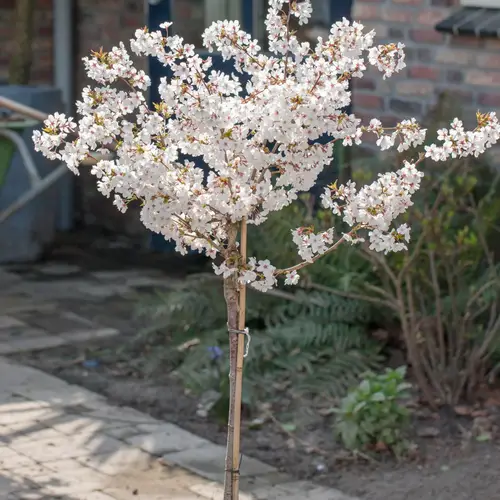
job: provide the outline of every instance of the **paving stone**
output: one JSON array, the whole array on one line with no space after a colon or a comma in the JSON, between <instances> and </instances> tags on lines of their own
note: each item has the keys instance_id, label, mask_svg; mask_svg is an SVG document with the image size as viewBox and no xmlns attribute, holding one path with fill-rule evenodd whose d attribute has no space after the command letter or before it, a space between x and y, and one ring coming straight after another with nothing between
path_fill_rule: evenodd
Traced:
<instances>
[{"instance_id":1,"label":"paving stone","mask_svg":"<svg viewBox=\"0 0 500 500\"><path fill-rule=\"evenodd\" d=\"M35 429L33 430L27 429L23 429L19 431L12 430L12 434L9 436L5 436L6 441L9 445L13 444L17 444L32 443L38 441L43 441L49 439L54 439L62 437L64 435L51 428Z\"/></svg>"},{"instance_id":2,"label":"paving stone","mask_svg":"<svg viewBox=\"0 0 500 500\"><path fill-rule=\"evenodd\" d=\"M66 276L74 274L81 272L81 268L79 266L62 263L51 263L41 266L37 266L37 270L39 273L51 276Z\"/></svg>"},{"instance_id":3,"label":"paving stone","mask_svg":"<svg viewBox=\"0 0 500 500\"><path fill-rule=\"evenodd\" d=\"M37 328L33 328L28 326L22 327L13 327L0 329L0 343L9 343L13 341L43 337L47 335L47 332L41 329Z\"/></svg>"},{"instance_id":4,"label":"paving stone","mask_svg":"<svg viewBox=\"0 0 500 500\"><path fill-rule=\"evenodd\" d=\"M46 335L47 336L42 336L30 338L14 340L10 340L9 342L0 342L0 354L4 355L22 352L26 352L47 349L60 346L66 343L64 339L56 336Z\"/></svg>"},{"instance_id":5,"label":"paving stone","mask_svg":"<svg viewBox=\"0 0 500 500\"><path fill-rule=\"evenodd\" d=\"M76 459L62 459L64 460L59 460L47 462L44 466L47 470L53 473L58 473L64 475L68 472L73 474L83 469L87 470L90 468L80 462ZM93 469L96 473L95 469Z\"/></svg>"},{"instance_id":6,"label":"paving stone","mask_svg":"<svg viewBox=\"0 0 500 500\"><path fill-rule=\"evenodd\" d=\"M90 413L86 416L90 418L97 418L109 422L118 422L130 424L159 424L163 422L131 408L127 407L119 407L108 405L102 405L102 408Z\"/></svg>"},{"instance_id":7,"label":"paving stone","mask_svg":"<svg viewBox=\"0 0 500 500\"><path fill-rule=\"evenodd\" d=\"M95 454L91 456L79 457L77 461L102 473L110 475L118 475L130 470L137 471L145 471L150 469L157 461L148 454L138 449L130 448L122 448L112 453Z\"/></svg>"},{"instance_id":8,"label":"paving stone","mask_svg":"<svg viewBox=\"0 0 500 500\"><path fill-rule=\"evenodd\" d=\"M88 283L88 280L82 279L64 279L66 280L48 281L33 281L21 283L20 285L16 286L15 291L19 294L26 294L34 299L46 301L53 301L71 299L84 299L86 294L82 292L81 287L85 287Z\"/></svg>"},{"instance_id":9,"label":"paving stone","mask_svg":"<svg viewBox=\"0 0 500 500\"><path fill-rule=\"evenodd\" d=\"M143 450L154 455L160 456L171 452L175 452L192 449L199 448L203 446L211 446L209 441L194 435L173 424L169 424L165 423L157 428L154 433L135 436L125 439L128 443L138 447Z\"/></svg>"},{"instance_id":10,"label":"paving stone","mask_svg":"<svg viewBox=\"0 0 500 500\"><path fill-rule=\"evenodd\" d=\"M36 441L37 442L19 444L13 443L8 445L14 450L22 454L28 455L36 461L42 463L97 454L102 454L118 451L123 445L123 443L113 438L106 436L92 433L86 434L79 434L72 436L65 436L58 438Z\"/></svg>"},{"instance_id":11,"label":"paving stone","mask_svg":"<svg viewBox=\"0 0 500 500\"><path fill-rule=\"evenodd\" d=\"M73 493L72 495L72 499L70 500L116 500L115 498L109 495L102 492L96 491L92 492L80 493Z\"/></svg>"},{"instance_id":12,"label":"paving stone","mask_svg":"<svg viewBox=\"0 0 500 500\"><path fill-rule=\"evenodd\" d=\"M56 381L63 382L53 377L45 374L36 369L20 365L4 358L0 357L0 380L3 387L14 393L18 393L18 389L25 384L30 384L32 388L35 386L40 387L45 382L49 380L51 381L51 385L56 387L59 385Z\"/></svg>"},{"instance_id":13,"label":"paving stone","mask_svg":"<svg viewBox=\"0 0 500 500\"><path fill-rule=\"evenodd\" d=\"M10 494L16 492L23 491L36 488L36 484L26 481L21 482L17 481L13 478L4 476L0 474L0 498L6 498Z\"/></svg>"},{"instance_id":14,"label":"paving stone","mask_svg":"<svg viewBox=\"0 0 500 500\"><path fill-rule=\"evenodd\" d=\"M26 324L19 320L14 317L6 315L2 315L4 316L0 316L0 329L10 328L15 327L26 327Z\"/></svg>"},{"instance_id":15,"label":"paving stone","mask_svg":"<svg viewBox=\"0 0 500 500\"><path fill-rule=\"evenodd\" d=\"M118 488L112 488L103 491L111 496L116 500L167 500L206 500L197 495L179 492L167 492L149 493L143 494L139 489L137 493L134 493L135 490L131 491Z\"/></svg>"},{"instance_id":16,"label":"paving stone","mask_svg":"<svg viewBox=\"0 0 500 500\"><path fill-rule=\"evenodd\" d=\"M30 491L26 491L22 492L12 493L7 496L7 500L55 500L51 497L49 497L38 490L34 490Z\"/></svg>"},{"instance_id":17,"label":"paving stone","mask_svg":"<svg viewBox=\"0 0 500 500\"><path fill-rule=\"evenodd\" d=\"M169 463L173 463L185 468L203 477L216 481L223 482L224 474L224 470L225 448L214 444L206 446L174 453L165 454L162 459ZM271 473L277 471L274 468L252 458L244 456L241 465L241 476L256 476Z\"/></svg>"},{"instance_id":18,"label":"paving stone","mask_svg":"<svg viewBox=\"0 0 500 500\"><path fill-rule=\"evenodd\" d=\"M37 387L23 389L23 395L30 399L53 406L63 406L67 407L68 411L73 411L71 407L76 409L79 405L83 414L91 410L95 410L105 403L105 398L99 395L78 386L67 384L63 386L59 385L55 390L43 388L38 389Z\"/></svg>"},{"instance_id":19,"label":"paving stone","mask_svg":"<svg viewBox=\"0 0 500 500\"><path fill-rule=\"evenodd\" d=\"M0 471L8 470L25 467L30 467L36 465L36 462L31 458L10 448L5 445L0 445ZM4 472L0 472L0 477L4 475Z\"/></svg>"},{"instance_id":20,"label":"paving stone","mask_svg":"<svg viewBox=\"0 0 500 500\"><path fill-rule=\"evenodd\" d=\"M91 418L87 416L83 416L78 414L65 414L53 420L49 425L57 431L69 436L82 432L86 433L97 432L113 436L106 431L122 427L127 427L128 423L108 421L97 418Z\"/></svg>"},{"instance_id":21,"label":"paving stone","mask_svg":"<svg viewBox=\"0 0 500 500\"><path fill-rule=\"evenodd\" d=\"M45 476L52 471L46 468L42 465L38 463L34 462L33 464L21 467L16 467L11 471L12 477L16 477L29 478L35 481L36 478ZM0 469L0 475L2 475L2 471Z\"/></svg>"},{"instance_id":22,"label":"paving stone","mask_svg":"<svg viewBox=\"0 0 500 500\"><path fill-rule=\"evenodd\" d=\"M77 470L66 470L63 475L49 470L46 475L33 478L41 487L40 489L46 494L50 493L54 495L69 495L74 493L89 492L97 490L102 490L112 485L113 480L109 476L101 474L93 469L82 467Z\"/></svg>"},{"instance_id":23,"label":"paving stone","mask_svg":"<svg viewBox=\"0 0 500 500\"><path fill-rule=\"evenodd\" d=\"M128 293L131 289L129 287L123 284L110 285L96 284L86 282L78 286L78 291L82 294L86 295L95 299L104 299L112 297L118 295L122 295Z\"/></svg>"},{"instance_id":24,"label":"paving stone","mask_svg":"<svg viewBox=\"0 0 500 500\"><path fill-rule=\"evenodd\" d=\"M200 483L189 486L189 489L193 492L199 495L205 499L223 499L223 485L217 482L207 482L205 483ZM240 500L254 500L253 496L245 493L241 491L239 496Z\"/></svg>"},{"instance_id":25,"label":"paving stone","mask_svg":"<svg viewBox=\"0 0 500 500\"><path fill-rule=\"evenodd\" d=\"M48 407L43 406L30 408L29 407L23 408L22 404L12 405L4 405L0 406L0 425L8 426L11 424L15 424L23 422L28 425L46 421L61 415L61 412ZM13 409L18 406L18 409Z\"/></svg>"},{"instance_id":26,"label":"paving stone","mask_svg":"<svg viewBox=\"0 0 500 500\"><path fill-rule=\"evenodd\" d=\"M101 338L105 338L117 335L121 332L114 328L95 328L91 329L78 331L66 332L59 335L67 342L71 344L73 343L84 342L93 340Z\"/></svg>"},{"instance_id":27,"label":"paving stone","mask_svg":"<svg viewBox=\"0 0 500 500\"><path fill-rule=\"evenodd\" d=\"M48 429L48 427L42 423L30 421L26 421L24 422L13 423L6 425L0 425L0 440L7 444L14 438L24 436L42 431Z\"/></svg>"},{"instance_id":28,"label":"paving stone","mask_svg":"<svg viewBox=\"0 0 500 500\"><path fill-rule=\"evenodd\" d=\"M131 437L143 434L143 432L136 427L138 426L125 426L123 427L113 428L102 430L105 434L120 440L124 440Z\"/></svg>"},{"instance_id":29,"label":"paving stone","mask_svg":"<svg viewBox=\"0 0 500 500\"><path fill-rule=\"evenodd\" d=\"M4 314L12 315L20 312L31 311L42 311L53 310L57 307L55 303L33 300L33 298L25 294L21 294L4 296L0 295L0 311Z\"/></svg>"},{"instance_id":30,"label":"paving stone","mask_svg":"<svg viewBox=\"0 0 500 500\"><path fill-rule=\"evenodd\" d=\"M94 328L93 322L72 312L59 310L57 311L35 312L29 311L15 315L25 323L35 327L40 328L46 331L50 334L61 334L76 331L88 330L89 328Z\"/></svg>"},{"instance_id":31,"label":"paving stone","mask_svg":"<svg viewBox=\"0 0 500 500\"><path fill-rule=\"evenodd\" d=\"M130 269L126 270L109 271L107 270L101 271L96 271L89 274L98 280L116 282L123 282L128 279L136 277L139 277L153 273L157 274L156 270Z\"/></svg>"}]
</instances>

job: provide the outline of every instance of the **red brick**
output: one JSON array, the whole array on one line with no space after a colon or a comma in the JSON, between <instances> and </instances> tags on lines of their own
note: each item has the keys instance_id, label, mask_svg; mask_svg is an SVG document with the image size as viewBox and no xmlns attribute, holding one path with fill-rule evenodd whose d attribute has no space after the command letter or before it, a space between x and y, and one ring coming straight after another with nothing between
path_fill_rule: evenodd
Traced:
<instances>
[{"instance_id":1,"label":"red brick","mask_svg":"<svg viewBox=\"0 0 500 500\"><path fill-rule=\"evenodd\" d=\"M449 12L441 9L431 9L427 8L422 10L418 16L417 19L418 24L425 25L425 26L434 27L437 23L445 18L449 15Z\"/></svg>"},{"instance_id":2,"label":"red brick","mask_svg":"<svg viewBox=\"0 0 500 500\"><path fill-rule=\"evenodd\" d=\"M484 86L496 86L500 84L500 72L491 72L476 70L466 71L465 78L465 82L473 85Z\"/></svg>"},{"instance_id":3,"label":"red brick","mask_svg":"<svg viewBox=\"0 0 500 500\"><path fill-rule=\"evenodd\" d=\"M404 114L408 119L408 115L414 116L421 114L423 109L422 102L420 101L402 99L396 98L390 99L390 107L393 112L398 113Z\"/></svg>"},{"instance_id":4,"label":"red brick","mask_svg":"<svg viewBox=\"0 0 500 500\"><path fill-rule=\"evenodd\" d=\"M496 107L500 107L500 93L482 93L478 95L478 104L480 105Z\"/></svg>"},{"instance_id":5,"label":"red brick","mask_svg":"<svg viewBox=\"0 0 500 500\"><path fill-rule=\"evenodd\" d=\"M439 77L440 71L436 68L428 66L413 66L409 68L409 77L414 78L430 80L437 80Z\"/></svg>"},{"instance_id":6,"label":"red brick","mask_svg":"<svg viewBox=\"0 0 500 500\"><path fill-rule=\"evenodd\" d=\"M500 39L488 39L484 40L484 45L487 50L500 50Z\"/></svg>"},{"instance_id":7,"label":"red brick","mask_svg":"<svg viewBox=\"0 0 500 500\"><path fill-rule=\"evenodd\" d=\"M356 93L353 97L353 102L355 106L371 109L383 109L383 99L376 95L370 94L366 94Z\"/></svg>"},{"instance_id":8,"label":"red brick","mask_svg":"<svg viewBox=\"0 0 500 500\"><path fill-rule=\"evenodd\" d=\"M498 69L500 68L500 54L483 54L478 54L477 61L477 66L481 68L485 68Z\"/></svg>"},{"instance_id":9,"label":"red brick","mask_svg":"<svg viewBox=\"0 0 500 500\"><path fill-rule=\"evenodd\" d=\"M480 48L484 45L484 40L480 38L473 36L460 35L458 36L450 36L450 46L455 47Z\"/></svg>"},{"instance_id":10,"label":"red brick","mask_svg":"<svg viewBox=\"0 0 500 500\"><path fill-rule=\"evenodd\" d=\"M387 21L398 23L410 23L414 18L415 14L414 10L402 8L397 8L390 6L383 9L382 14L382 20Z\"/></svg>"},{"instance_id":11,"label":"red brick","mask_svg":"<svg viewBox=\"0 0 500 500\"><path fill-rule=\"evenodd\" d=\"M417 81L405 80L403 81L398 81L396 84L396 94L402 95L417 96L425 96L432 95L434 91L434 86L431 82L421 81Z\"/></svg>"},{"instance_id":12,"label":"red brick","mask_svg":"<svg viewBox=\"0 0 500 500\"><path fill-rule=\"evenodd\" d=\"M362 22L365 27L365 32L371 31L374 30L376 34L376 38L380 41L380 38L387 38L388 36L388 26L384 24L380 23L373 22L366 20L368 21Z\"/></svg>"},{"instance_id":13,"label":"red brick","mask_svg":"<svg viewBox=\"0 0 500 500\"><path fill-rule=\"evenodd\" d=\"M445 47L438 50L435 58L437 62L450 64L463 65L467 65L472 63L477 56L477 54L472 51L469 51Z\"/></svg>"},{"instance_id":14,"label":"red brick","mask_svg":"<svg viewBox=\"0 0 500 500\"><path fill-rule=\"evenodd\" d=\"M370 78L365 77L360 79L359 78L353 79L353 86L355 90L359 89L366 90L375 90L376 88L376 81L377 80Z\"/></svg>"},{"instance_id":15,"label":"red brick","mask_svg":"<svg viewBox=\"0 0 500 500\"><path fill-rule=\"evenodd\" d=\"M401 119L396 116L392 115L383 115L379 117L379 119L382 123L384 127L393 127L397 125L400 121L400 120Z\"/></svg>"},{"instance_id":16,"label":"red brick","mask_svg":"<svg viewBox=\"0 0 500 500\"><path fill-rule=\"evenodd\" d=\"M380 18L380 9L378 6L357 1L354 5L352 16L355 20L376 19Z\"/></svg>"},{"instance_id":17,"label":"red brick","mask_svg":"<svg viewBox=\"0 0 500 500\"><path fill-rule=\"evenodd\" d=\"M445 39L445 35L433 29L414 29L410 31L410 36L413 41L420 43L443 43L444 39Z\"/></svg>"}]
</instances>

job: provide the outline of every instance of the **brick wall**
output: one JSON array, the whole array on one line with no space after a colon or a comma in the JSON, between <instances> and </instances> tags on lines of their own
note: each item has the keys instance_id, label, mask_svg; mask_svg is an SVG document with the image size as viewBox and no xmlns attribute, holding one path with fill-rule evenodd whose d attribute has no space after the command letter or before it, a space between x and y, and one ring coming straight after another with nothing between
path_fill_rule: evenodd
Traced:
<instances>
[{"instance_id":1,"label":"brick wall","mask_svg":"<svg viewBox=\"0 0 500 500\"><path fill-rule=\"evenodd\" d=\"M422 117L435 102L437 94L445 90L455 93L467 116L474 116L475 110L500 108L500 40L443 34L435 31L434 25L448 16L457 6L459 0L354 0L353 18L364 24L368 29L375 29L381 44L392 40L406 43L407 66L403 72L384 81L376 69L370 68L364 78L356 82L354 88L354 111L361 117L381 116L389 124L397 119L411 116Z\"/></svg>"},{"instance_id":2,"label":"brick wall","mask_svg":"<svg viewBox=\"0 0 500 500\"><path fill-rule=\"evenodd\" d=\"M53 19L52 12L52 0L37 0L34 21L33 59L33 63L31 71L31 83L36 84L50 84L53 77L53 59L52 26ZM15 16L15 0L0 0L0 84L7 84L10 55L14 50L14 39L16 27L14 22Z\"/></svg>"},{"instance_id":3,"label":"brick wall","mask_svg":"<svg viewBox=\"0 0 500 500\"><path fill-rule=\"evenodd\" d=\"M140 0L77 0L77 54L75 63L76 67L76 98L80 97L82 88L87 84L91 83L86 77L81 58L89 55L91 50L97 50L102 46L104 50L109 50L123 40L126 46L136 29L145 25L144 1ZM96 178L90 175L88 169L82 168L78 180L80 191L80 216L83 222L88 225L96 225L114 231L132 236L139 236L145 234L145 230L139 219L137 210L131 209L125 214L121 214L112 204L112 198L108 199L102 196L96 189Z\"/></svg>"}]
</instances>

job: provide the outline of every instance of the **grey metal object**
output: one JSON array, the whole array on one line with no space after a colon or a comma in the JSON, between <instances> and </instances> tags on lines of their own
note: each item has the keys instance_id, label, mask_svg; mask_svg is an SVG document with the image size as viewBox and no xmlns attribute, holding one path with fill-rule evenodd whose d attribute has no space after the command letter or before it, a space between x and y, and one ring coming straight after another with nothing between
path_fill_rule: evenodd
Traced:
<instances>
[{"instance_id":1,"label":"grey metal object","mask_svg":"<svg viewBox=\"0 0 500 500\"><path fill-rule=\"evenodd\" d=\"M22 208L44 191L55 183L67 173L68 169L64 164L60 164L53 172L42 178L39 174L30 152L20 134L11 130L4 130L0 129L0 135L8 139L14 143L21 156L23 164L28 174L31 187L15 201L1 211L0 209L0 224L7 220L9 217Z\"/></svg>"},{"instance_id":2,"label":"grey metal object","mask_svg":"<svg viewBox=\"0 0 500 500\"><path fill-rule=\"evenodd\" d=\"M66 172L62 168L54 175L60 165L34 152L32 145L32 132L49 113L62 110L61 92L49 86L28 86L8 85L0 87L0 108L11 110L15 114L28 118L22 121L22 128L12 131L12 125L1 127L3 141L7 136L16 149L4 177L0 191L0 212L2 220L0 224L0 263L33 261L40 257L43 251L54 239L56 231L60 228L58 221L61 211L66 211L69 217L74 209L69 203L63 207L61 193L66 187L64 181Z\"/></svg>"}]
</instances>

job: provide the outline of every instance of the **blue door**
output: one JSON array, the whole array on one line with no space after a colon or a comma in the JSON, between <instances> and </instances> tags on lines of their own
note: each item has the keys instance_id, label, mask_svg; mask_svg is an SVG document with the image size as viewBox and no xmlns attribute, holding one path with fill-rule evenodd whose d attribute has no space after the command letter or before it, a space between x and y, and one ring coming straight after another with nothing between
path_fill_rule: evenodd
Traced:
<instances>
[{"instance_id":1,"label":"blue door","mask_svg":"<svg viewBox=\"0 0 500 500\"><path fill-rule=\"evenodd\" d=\"M261 47L266 48L265 29L264 21L267 12L268 0L149 0L148 24L149 30L157 30L160 23L171 20L174 24L171 28L175 34L182 36L185 42L192 44L203 54L204 49L201 42L201 36L205 28L215 21L224 19L239 20L243 29L259 40ZM326 38L331 25L344 17L349 19L353 0L311 0L313 8L313 16L307 26L301 27L298 34L300 38L315 40L319 34ZM168 69L163 66L155 59L151 58L149 66L151 81L150 104L159 100L158 89L161 77L168 76ZM336 177L338 170L334 164L322 173L315 191L330 182ZM166 242L161 235L154 234L152 238L153 249L160 251L172 251L174 246ZM219 69L230 73L234 71L232 61L223 61L217 54L211 53L214 64Z\"/></svg>"}]
</instances>

